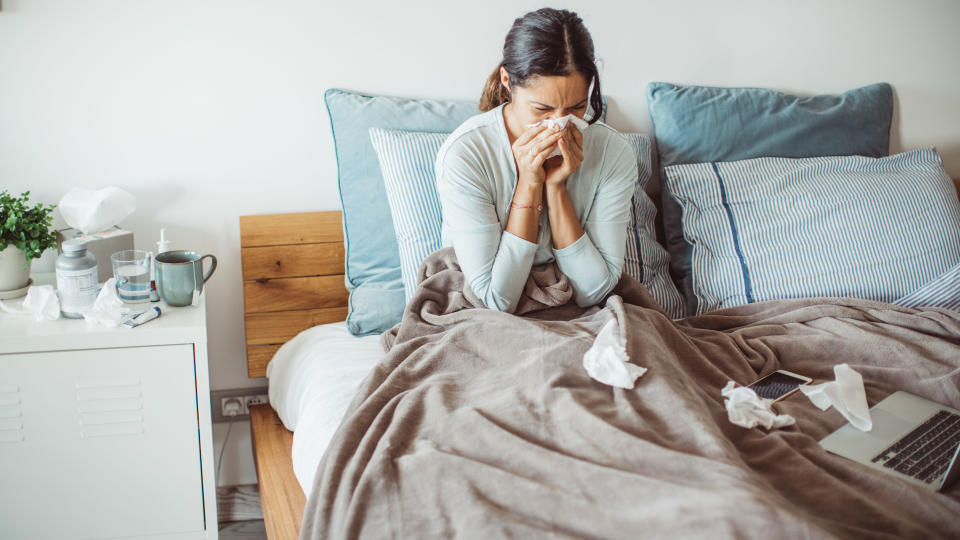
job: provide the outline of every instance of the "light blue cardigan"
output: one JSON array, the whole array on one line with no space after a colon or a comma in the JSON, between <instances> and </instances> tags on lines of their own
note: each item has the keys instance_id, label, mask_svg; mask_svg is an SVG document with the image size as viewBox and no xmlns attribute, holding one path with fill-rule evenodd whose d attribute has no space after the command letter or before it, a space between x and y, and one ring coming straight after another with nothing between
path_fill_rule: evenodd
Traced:
<instances>
[{"instance_id":1,"label":"light blue cardigan","mask_svg":"<svg viewBox=\"0 0 960 540\"><path fill-rule=\"evenodd\" d=\"M437 186L443 214L442 241L444 246L452 245L471 289L490 308L512 313L515 309L532 266L555 261L573 285L575 303L584 307L599 303L618 282L623 268L630 201L638 173L635 153L621 133L597 121L584 131L583 146L584 160L579 169L567 179L567 190L586 234L562 250L553 249L546 208L542 214L537 244L527 241L505 231L517 179L516 167L504 121L501 106L469 119L452 133L440 149L436 163Z\"/></svg>"}]
</instances>

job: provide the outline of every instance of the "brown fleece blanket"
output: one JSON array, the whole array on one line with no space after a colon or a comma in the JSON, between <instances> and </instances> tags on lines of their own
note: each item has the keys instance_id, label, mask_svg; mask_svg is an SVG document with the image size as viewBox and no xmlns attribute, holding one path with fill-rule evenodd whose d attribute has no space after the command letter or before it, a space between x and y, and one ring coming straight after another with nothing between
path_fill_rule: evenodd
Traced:
<instances>
[{"instance_id":1,"label":"brown fleece blanket","mask_svg":"<svg viewBox=\"0 0 960 540\"><path fill-rule=\"evenodd\" d=\"M745 537L764 538L833 537L919 538L960 537L960 482L942 494L923 489L824 451L816 442L846 422L833 408L823 413L799 393L774 406L777 412L795 416L797 425L769 432L730 424L719 391L729 379L744 385L780 367L813 377L817 383L833 379L833 364L846 362L863 376L870 406L899 389L960 409L960 314L946 310L918 310L849 299L780 301L741 306L674 323L660 310L643 286L625 277L602 307L580 309L570 302L569 283L550 266L531 277L516 316L483 308L468 289L450 248L431 255L421 270L422 282L401 323L383 338L389 352L362 385L320 465L304 515L301 538L533 538ZM609 317L616 317L627 338L630 360L649 369L632 390L610 388L587 377L581 358Z\"/></svg>"}]
</instances>

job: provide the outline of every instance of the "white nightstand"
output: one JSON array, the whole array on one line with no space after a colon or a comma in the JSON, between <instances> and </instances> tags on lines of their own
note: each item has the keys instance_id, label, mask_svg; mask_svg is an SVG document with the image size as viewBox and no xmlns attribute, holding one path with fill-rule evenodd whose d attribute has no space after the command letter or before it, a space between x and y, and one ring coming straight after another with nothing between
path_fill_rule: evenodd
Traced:
<instances>
[{"instance_id":1,"label":"white nightstand","mask_svg":"<svg viewBox=\"0 0 960 540\"><path fill-rule=\"evenodd\" d=\"M93 326L82 320L64 319L44 322L0 312L0 538L87 538L216 539L218 534L208 370L205 299L194 306L169 308L163 304L139 304L133 308L159 305L164 312L160 318L133 329ZM34 276L38 282L49 282L51 276Z\"/></svg>"}]
</instances>

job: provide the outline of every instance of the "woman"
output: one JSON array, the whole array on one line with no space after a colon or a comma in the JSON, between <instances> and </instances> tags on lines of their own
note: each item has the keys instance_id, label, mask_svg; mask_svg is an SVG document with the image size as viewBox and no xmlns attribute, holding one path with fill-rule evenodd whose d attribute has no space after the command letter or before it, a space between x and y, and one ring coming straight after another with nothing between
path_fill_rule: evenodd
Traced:
<instances>
[{"instance_id":1,"label":"woman","mask_svg":"<svg viewBox=\"0 0 960 540\"><path fill-rule=\"evenodd\" d=\"M489 78L479 105L483 113L471 118L454 131L441 148L435 165L442 209L444 245L452 245L470 288L490 308L513 313L533 265L555 262L571 282L576 303L583 307L598 304L618 282L623 266L630 199L637 176L636 156L623 135L597 121L602 104L592 38L579 17L571 11L543 8L516 19L505 40L502 63ZM584 119L588 104L594 112L582 134L570 121L565 128L550 127L542 121L572 115ZM549 154L558 148L562 154L548 159Z\"/></svg>"}]
</instances>

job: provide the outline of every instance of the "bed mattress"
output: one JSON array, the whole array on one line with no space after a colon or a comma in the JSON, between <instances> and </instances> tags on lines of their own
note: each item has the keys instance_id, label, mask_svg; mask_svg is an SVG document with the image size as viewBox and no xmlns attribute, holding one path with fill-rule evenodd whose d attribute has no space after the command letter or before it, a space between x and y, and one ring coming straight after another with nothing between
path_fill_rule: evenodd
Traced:
<instances>
[{"instance_id":1,"label":"bed mattress","mask_svg":"<svg viewBox=\"0 0 960 540\"><path fill-rule=\"evenodd\" d=\"M343 321L314 327L302 332L281 347L267 366L270 403L287 429L293 432L292 459L295 475L305 494L309 497L317 467L360 383L384 354L378 336L355 337L349 333Z\"/></svg>"}]
</instances>

